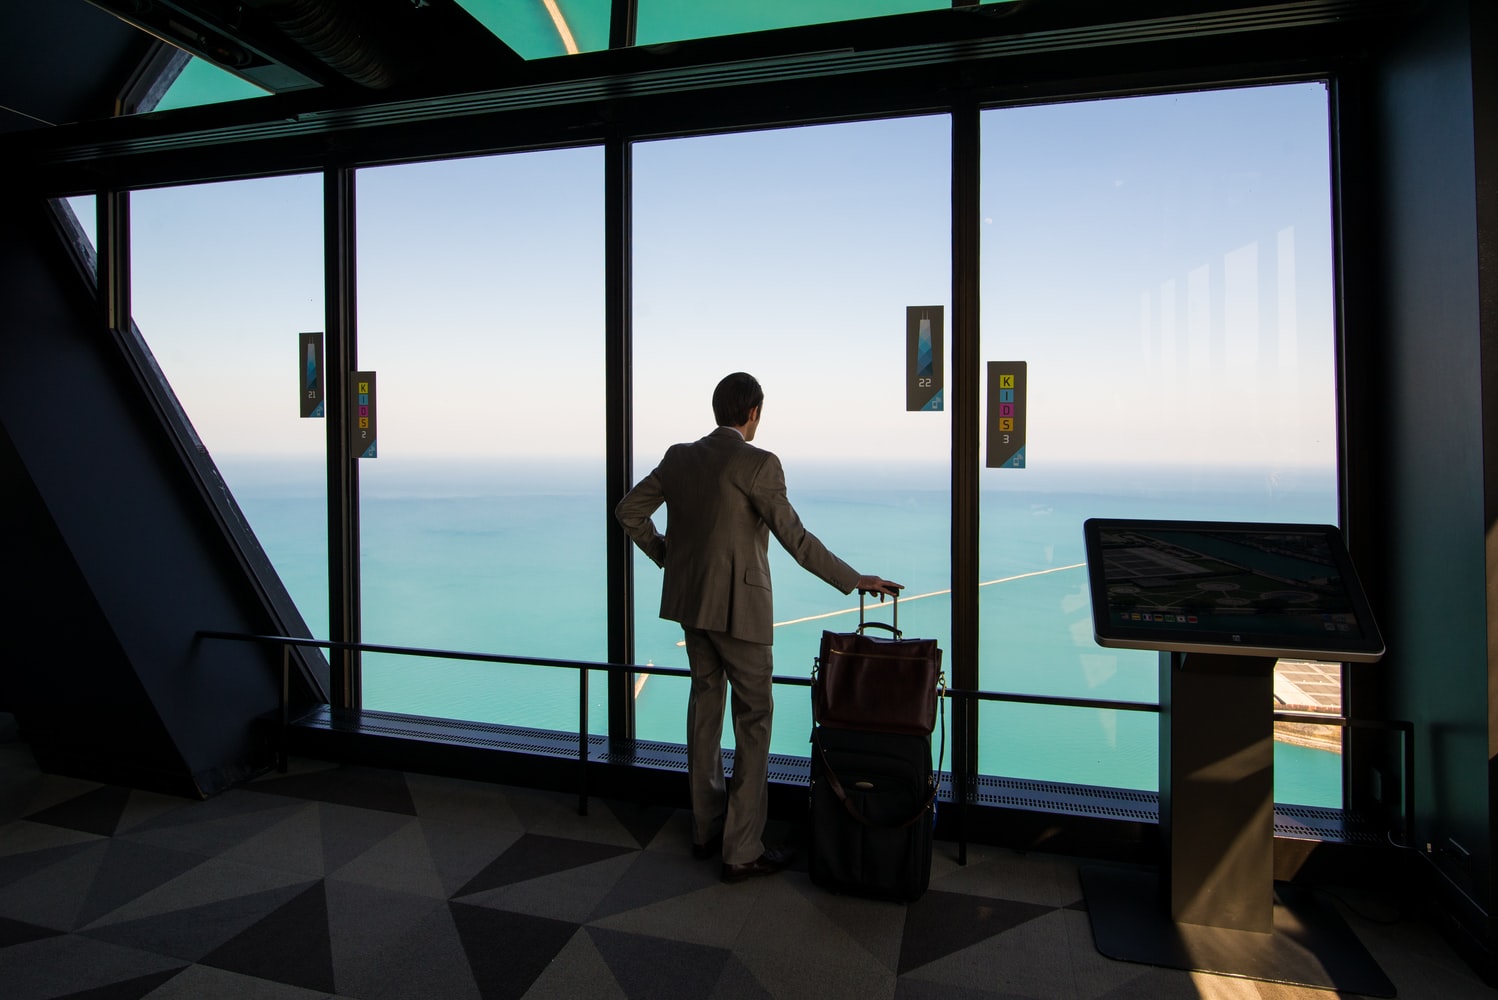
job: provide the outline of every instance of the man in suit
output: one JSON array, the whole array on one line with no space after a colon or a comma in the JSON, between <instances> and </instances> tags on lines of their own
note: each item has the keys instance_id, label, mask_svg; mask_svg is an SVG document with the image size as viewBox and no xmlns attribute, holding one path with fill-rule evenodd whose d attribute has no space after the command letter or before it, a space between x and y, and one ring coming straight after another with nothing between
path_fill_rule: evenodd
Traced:
<instances>
[{"instance_id":1,"label":"man in suit","mask_svg":"<svg viewBox=\"0 0 1498 1000\"><path fill-rule=\"evenodd\" d=\"M764 394L756 378L737 372L722 379L712 396L717 429L695 442L671 446L655 470L638 483L616 506L615 517L643 552L664 570L660 617L681 623L692 677L688 709L688 775L693 814L693 853L704 860L721 850L723 881L733 882L782 870L791 859L788 851L767 849L762 840L768 805L768 762L772 717L772 593L767 554L770 533L802 567L841 591L896 595L903 585L854 570L805 529L787 497L782 466L774 454L751 445L761 419ZM721 762L721 740L725 695L731 687L735 746L733 787L726 789ZM650 516L664 503L667 507L667 535L660 534Z\"/></svg>"}]
</instances>

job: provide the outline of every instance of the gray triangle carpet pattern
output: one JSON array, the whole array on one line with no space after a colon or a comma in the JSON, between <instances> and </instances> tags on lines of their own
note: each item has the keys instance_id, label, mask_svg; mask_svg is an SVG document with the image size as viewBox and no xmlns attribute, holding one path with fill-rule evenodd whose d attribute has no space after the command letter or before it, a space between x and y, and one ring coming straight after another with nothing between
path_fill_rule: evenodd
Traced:
<instances>
[{"instance_id":1,"label":"gray triangle carpet pattern","mask_svg":"<svg viewBox=\"0 0 1498 1000\"><path fill-rule=\"evenodd\" d=\"M365 998L369 1000L836 998L975 1000L979 998L1326 998L1329 992L1112 961L1096 952L1074 860L975 846L960 867L952 844L937 843L930 891L909 906L834 895L810 883L803 861L785 872L732 885L722 884L717 863L693 860L685 812L595 798L580 817L575 796L415 774L304 761L203 802L42 774L22 743L0 744L0 994L5 1000L183 998ZM1348 919L1405 997L1493 996L1427 928L1407 920L1387 924L1349 912ZM779 828L769 833L794 841L797 831Z\"/></svg>"}]
</instances>

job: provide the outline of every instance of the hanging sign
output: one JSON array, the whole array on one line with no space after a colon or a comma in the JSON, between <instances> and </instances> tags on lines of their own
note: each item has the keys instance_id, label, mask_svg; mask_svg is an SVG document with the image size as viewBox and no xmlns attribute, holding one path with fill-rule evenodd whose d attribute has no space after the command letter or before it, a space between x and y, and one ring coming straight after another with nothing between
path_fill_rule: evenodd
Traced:
<instances>
[{"instance_id":1,"label":"hanging sign","mask_svg":"<svg viewBox=\"0 0 1498 1000\"><path fill-rule=\"evenodd\" d=\"M299 334L300 414L302 418L324 418L323 332L304 332Z\"/></svg>"},{"instance_id":2,"label":"hanging sign","mask_svg":"<svg viewBox=\"0 0 1498 1000\"><path fill-rule=\"evenodd\" d=\"M906 411L941 411L943 407L943 374L944 366L943 305L928 306L908 306L906 322Z\"/></svg>"},{"instance_id":3,"label":"hanging sign","mask_svg":"<svg viewBox=\"0 0 1498 1000\"><path fill-rule=\"evenodd\" d=\"M349 396L349 429L352 453L359 458L377 458L376 441L376 373L372 371L350 373Z\"/></svg>"},{"instance_id":4,"label":"hanging sign","mask_svg":"<svg viewBox=\"0 0 1498 1000\"><path fill-rule=\"evenodd\" d=\"M990 468L1025 468L1027 362L989 362L987 368L987 441L986 466Z\"/></svg>"}]
</instances>

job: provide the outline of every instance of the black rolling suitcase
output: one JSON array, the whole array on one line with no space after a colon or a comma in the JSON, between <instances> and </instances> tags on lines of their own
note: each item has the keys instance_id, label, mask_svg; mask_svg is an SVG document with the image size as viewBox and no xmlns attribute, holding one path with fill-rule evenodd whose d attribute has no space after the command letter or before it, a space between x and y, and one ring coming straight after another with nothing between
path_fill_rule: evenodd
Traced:
<instances>
[{"instance_id":1,"label":"black rolling suitcase","mask_svg":"<svg viewBox=\"0 0 1498 1000\"><path fill-rule=\"evenodd\" d=\"M813 882L832 891L905 902L919 898L929 885L935 793L929 737L820 727L814 732L811 762L810 875Z\"/></svg>"},{"instance_id":2,"label":"black rolling suitcase","mask_svg":"<svg viewBox=\"0 0 1498 1000\"><path fill-rule=\"evenodd\" d=\"M859 630L849 634L825 632L813 675L813 729L811 758L809 874L813 882L832 891L905 902L919 898L929 885L937 778L932 768L931 737L941 701L941 652L933 640L905 640L894 624L865 623L861 599ZM863 634L871 626L890 630L892 638L874 638Z\"/></svg>"}]
</instances>

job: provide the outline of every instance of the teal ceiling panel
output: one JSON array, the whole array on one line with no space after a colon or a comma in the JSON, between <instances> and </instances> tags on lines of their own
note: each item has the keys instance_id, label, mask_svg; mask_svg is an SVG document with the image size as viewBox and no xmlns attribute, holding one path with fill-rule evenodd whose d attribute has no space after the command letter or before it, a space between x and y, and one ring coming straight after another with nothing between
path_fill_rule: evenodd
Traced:
<instances>
[{"instance_id":1,"label":"teal ceiling panel","mask_svg":"<svg viewBox=\"0 0 1498 1000\"><path fill-rule=\"evenodd\" d=\"M950 8L952 0L638 0L636 43L642 45L889 15Z\"/></svg>"},{"instance_id":2,"label":"teal ceiling panel","mask_svg":"<svg viewBox=\"0 0 1498 1000\"><path fill-rule=\"evenodd\" d=\"M607 49L609 41L611 0L457 0L459 5L520 56L528 60Z\"/></svg>"},{"instance_id":3,"label":"teal ceiling panel","mask_svg":"<svg viewBox=\"0 0 1498 1000\"><path fill-rule=\"evenodd\" d=\"M166 110L215 104L257 97L267 96L269 92L202 59L193 56L188 62L154 108L148 110Z\"/></svg>"}]
</instances>

